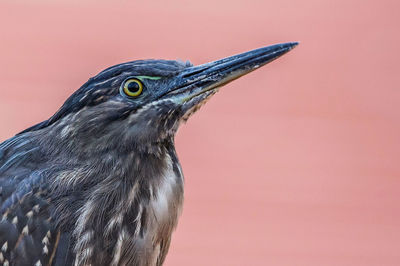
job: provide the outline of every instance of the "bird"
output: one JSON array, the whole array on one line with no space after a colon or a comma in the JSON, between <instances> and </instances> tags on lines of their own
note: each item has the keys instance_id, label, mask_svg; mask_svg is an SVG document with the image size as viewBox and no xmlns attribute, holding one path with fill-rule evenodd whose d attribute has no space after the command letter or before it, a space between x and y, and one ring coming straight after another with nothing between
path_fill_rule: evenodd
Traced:
<instances>
[{"instance_id":1,"label":"bird","mask_svg":"<svg viewBox=\"0 0 400 266\"><path fill-rule=\"evenodd\" d=\"M291 42L267 46L212 62L194 66L190 62L152 59L127 62L110 67L91 78L70 96L55 114L48 119L19 133L0 144L0 265L93 265L118 265L157 266L162 265L167 255L173 233L182 209L184 193L184 177L174 145L176 133L179 127L224 85L271 62L295 47L298 43Z\"/></svg>"}]
</instances>

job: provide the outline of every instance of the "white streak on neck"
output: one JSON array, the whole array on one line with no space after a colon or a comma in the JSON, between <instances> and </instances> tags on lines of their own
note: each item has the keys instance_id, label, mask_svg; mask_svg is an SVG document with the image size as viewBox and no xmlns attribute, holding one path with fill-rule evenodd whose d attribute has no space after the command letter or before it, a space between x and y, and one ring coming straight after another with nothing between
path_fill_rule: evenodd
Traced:
<instances>
[{"instance_id":1,"label":"white streak on neck","mask_svg":"<svg viewBox=\"0 0 400 266\"><path fill-rule=\"evenodd\" d=\"M173 195L174 189L176 185L176 175L173 169L173 164L170 156L167 153L166 158L166 168L163 174L160 178L161 178L159 185L155 190L155 198L152 203L152 205L157 221L161 221L168 218L169 205L170 205Z\"/></svg>"}]
</instances>

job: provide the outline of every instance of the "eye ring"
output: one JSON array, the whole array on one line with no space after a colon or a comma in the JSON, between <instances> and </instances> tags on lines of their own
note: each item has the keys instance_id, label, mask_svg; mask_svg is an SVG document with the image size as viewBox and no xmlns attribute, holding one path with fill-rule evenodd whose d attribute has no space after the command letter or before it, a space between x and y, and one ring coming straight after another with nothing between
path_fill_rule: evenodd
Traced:
<instances>
[{"instance_id":1,"label":"eye ring","mask_svg":"<svg viewBox=\"0 0 400 266\"><path fill-rule=\"evenodd\" d=\"M143 91L143 83L139 80L135 78L132 78L128 79L123 83L122 90L125 95L129 97L137 97L141 95Z\"/></svg>"}]
</instances>

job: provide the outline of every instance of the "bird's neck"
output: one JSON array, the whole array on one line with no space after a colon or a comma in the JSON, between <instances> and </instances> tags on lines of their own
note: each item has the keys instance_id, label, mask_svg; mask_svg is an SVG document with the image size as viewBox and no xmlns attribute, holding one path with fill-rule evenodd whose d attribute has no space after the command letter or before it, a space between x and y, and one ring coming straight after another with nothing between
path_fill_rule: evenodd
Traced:
<instances>
[{"instance_id":1,"label":"bird's neck","mask_svg":"<svg viewBox=\"0 0 400 266\"><path fill-rule=\"evenodd\" d=\"M60 226L66 228L74 228L73 236L76 242L75 250L78 254L85 249L92 249L99 257L103 256L100 250L106 250L106 255L115 252L114 248L119 238L142 239L143 250L147 250L156 242L167 241L176 225L183 199L183 175L175 151L173 139L157 144L152 143L140 149L124 150L110 150L106 153L94 153L85 160L74 158L59 158L55 166L64 160L67 165L60 165L60 169L54 170L52 183L54 191L52 201L56 206L56 210L62 209L63 217L58 217ZM104 243L103 247L95 247L93 243ZM71 217L75 217L74 223L70 225Z\"/></svg>"}]
</instances>

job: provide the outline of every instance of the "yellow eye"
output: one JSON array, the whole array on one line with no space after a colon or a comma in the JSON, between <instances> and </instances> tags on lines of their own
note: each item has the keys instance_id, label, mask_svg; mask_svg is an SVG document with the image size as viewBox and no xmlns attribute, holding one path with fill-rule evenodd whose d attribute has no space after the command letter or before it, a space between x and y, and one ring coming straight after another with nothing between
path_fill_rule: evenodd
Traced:
<instances>
[{"instance_id":1,"label":"yellow eye","mask_svg":"<svg viewBox=\"0 0 400 266\"><path fill-rule=\"evenodd\" d=\"M123 91L127 96L131 97L135 97L140 96L143 90L143 85L141 81L137 79L130 79L126 81L125 82L123 86Z\"/></svg>"}]
</instances>

